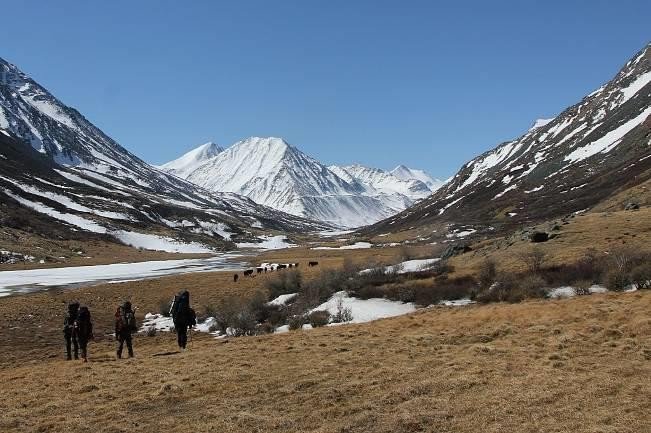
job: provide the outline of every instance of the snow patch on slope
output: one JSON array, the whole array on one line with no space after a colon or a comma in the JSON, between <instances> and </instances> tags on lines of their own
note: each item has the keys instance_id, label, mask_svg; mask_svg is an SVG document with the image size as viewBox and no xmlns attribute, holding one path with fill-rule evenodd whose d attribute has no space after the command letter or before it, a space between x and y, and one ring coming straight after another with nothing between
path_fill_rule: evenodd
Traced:
<instances>
[{"instance_id":1,"label":"snow patch on slope","mask_svg":"<svg viewBox=\"0 0 651 433\"><path fill-rule=\"evenodd\" d=\"M626 122L615 129L609 132L597 140L586 145L576 149L565 157L565 161L569 161L573 163L584 160L599 153L606 153L610 151L621 142L622 138L645 120L651 115L651 106L644 110L644 111L634 118Z\"/></svg>"}]
</instances>

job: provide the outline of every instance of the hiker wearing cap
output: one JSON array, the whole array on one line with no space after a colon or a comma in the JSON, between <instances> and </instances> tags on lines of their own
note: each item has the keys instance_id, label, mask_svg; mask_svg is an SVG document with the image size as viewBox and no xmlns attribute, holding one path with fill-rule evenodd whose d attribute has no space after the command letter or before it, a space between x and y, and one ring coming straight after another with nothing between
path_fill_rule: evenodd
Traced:
<instances>
[{"instance_id":1,"label":"hiker wearing cap","mask_svg":"<svg viewBox=\"0 0 651 433\"><path fill-rule=\"evenodd\" d=\"M132 334L137 331L137 326L135 317L135 313L130 302L126 301L118 307L115 313L115 333L118 343L117 354L117 358L121 360L124 344L126 343L129 358L133 357Z\"/></svg>"}]
</instances>

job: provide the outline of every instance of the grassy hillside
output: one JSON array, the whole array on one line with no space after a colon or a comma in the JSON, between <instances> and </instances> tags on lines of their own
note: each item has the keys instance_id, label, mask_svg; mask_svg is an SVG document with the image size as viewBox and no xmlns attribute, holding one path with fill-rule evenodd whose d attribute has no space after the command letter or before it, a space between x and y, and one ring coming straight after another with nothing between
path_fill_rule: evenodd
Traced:
<instances>
[{"instance_id":1,"label":"grassy hillside","mask_svg":"<svg viewBox=\"0 0 651 433\"><path fill-rule=\"evenodd\" d=\"M198 335L186 353L176 353L172 334L136 338L136 359L114 361L112 344L106 340L91 345L91 361L87 364L63 361L58 353L27 360L29 365L7 364L0 372L0 381L4 384L0 395L0 430L22 432L45 431L149 432L154 431L199 432L225 431L234 432L370 432L470 432L539 431L570 432L650 432L651 370L651 292L597 295L560 301L535 301L512 305L500 304L459 308L437 307L406 316L376 322L275 335L217 341Z\"/></svg>"}]
</instances>

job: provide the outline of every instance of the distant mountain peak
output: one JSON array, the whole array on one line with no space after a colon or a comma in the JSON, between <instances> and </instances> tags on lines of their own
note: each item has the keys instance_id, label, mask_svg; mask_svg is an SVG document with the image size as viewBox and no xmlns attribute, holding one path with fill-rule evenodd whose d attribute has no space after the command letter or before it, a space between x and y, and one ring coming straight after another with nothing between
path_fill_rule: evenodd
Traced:
<instances>
[{"instance_id":1,"label":"distant mountain peak","mask_svg":"<svg viewBox=\"0 0 651 433\"><path fill-rule=\"evenodd\" d=\"M413 169L406 166L401 164L389 172L391 174L399 179L404 180L418 180L422 182L433 192L440 188L445 182L439 179L432 177L423 170Z\"/></svg>"},{"instance_id":2,"label":"distant mountain peak","mask_svg":"<svg viewBox=\"0 0 651 433\"><path fill-rule=\"evenodd\" d=\"M160 166L157 167L180 177L184 177L189 172L193 170L195 166L210 159L224 151L222 147L213 142L210 141L188 152L176 159Z\"/></svg>"},{"instance_id":3,"label":"distant mountain peak","mask_svg":"<svg viewBox=\"0 0 651 433\"><path fill-rule=\"evenodd\" d=\"M213 191L234 192L245 195L254 201L286 212L349 227L359 226L371 223L401 210L418 200L431 194L431 189L419 179L399 179L384 170L366 167L358 163L347 166L325 166L279 137L249 137L234 144L214 157L204 160L196 160L191 166L187 166L181 175L178 171L174 173L198 185ZM160 167L170 172L174 167L173 161Z\"/></svg>"}]
</instances>

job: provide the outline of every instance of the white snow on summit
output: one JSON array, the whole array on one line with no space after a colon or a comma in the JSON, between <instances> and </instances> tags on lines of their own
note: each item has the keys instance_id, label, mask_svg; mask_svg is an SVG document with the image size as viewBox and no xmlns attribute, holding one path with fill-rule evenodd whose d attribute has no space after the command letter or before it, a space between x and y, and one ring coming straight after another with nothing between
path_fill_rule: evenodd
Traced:
<instances>
[{"instance_id":1,"label":"white snow on summit","mask_svg":"<svg viewBox=\"0 0 651 433\"><path fill-rule=\"evenodd\" d=\"M178 158L165 164L158 166L161 169L183 178L187 177L196 167L198 165L221 153L224 149L212 142L208 142L190 151Z\"/></svg>"},{"instance_id":2,"label":"white snow on summit","mask_svg":"<svg viewBox=\"0 0 651 433\"><path fill-rule=\"evenodd\" d=\"M424 171L423 170L413 169L407 167L401 164L389 172L398 179L409 181L407 180L418 180L424 183L433 192L440 188L445 182L439 179L433 178Z\"/></svg>"},{"instance_id":3,"label":"white snow on summit","mask_svg":"<svg viewBox=\"0 0 651 433\"><path fill-rule=\"evenodd\" d=\"M304 153L281 138L271 137L249 137L224 150L207 144L187 153L176 160L159 167L206 189L217 192L231 192L244 195L256 202L291 214L327 222L344 227L357 227L373 223L397 213L412 205L415 201L427 197L435 188L437 182L420 170L411 170L405 167L400 172L400 178L390 172L358 165L327 167Z\"/></svg>"}]
</instances>

